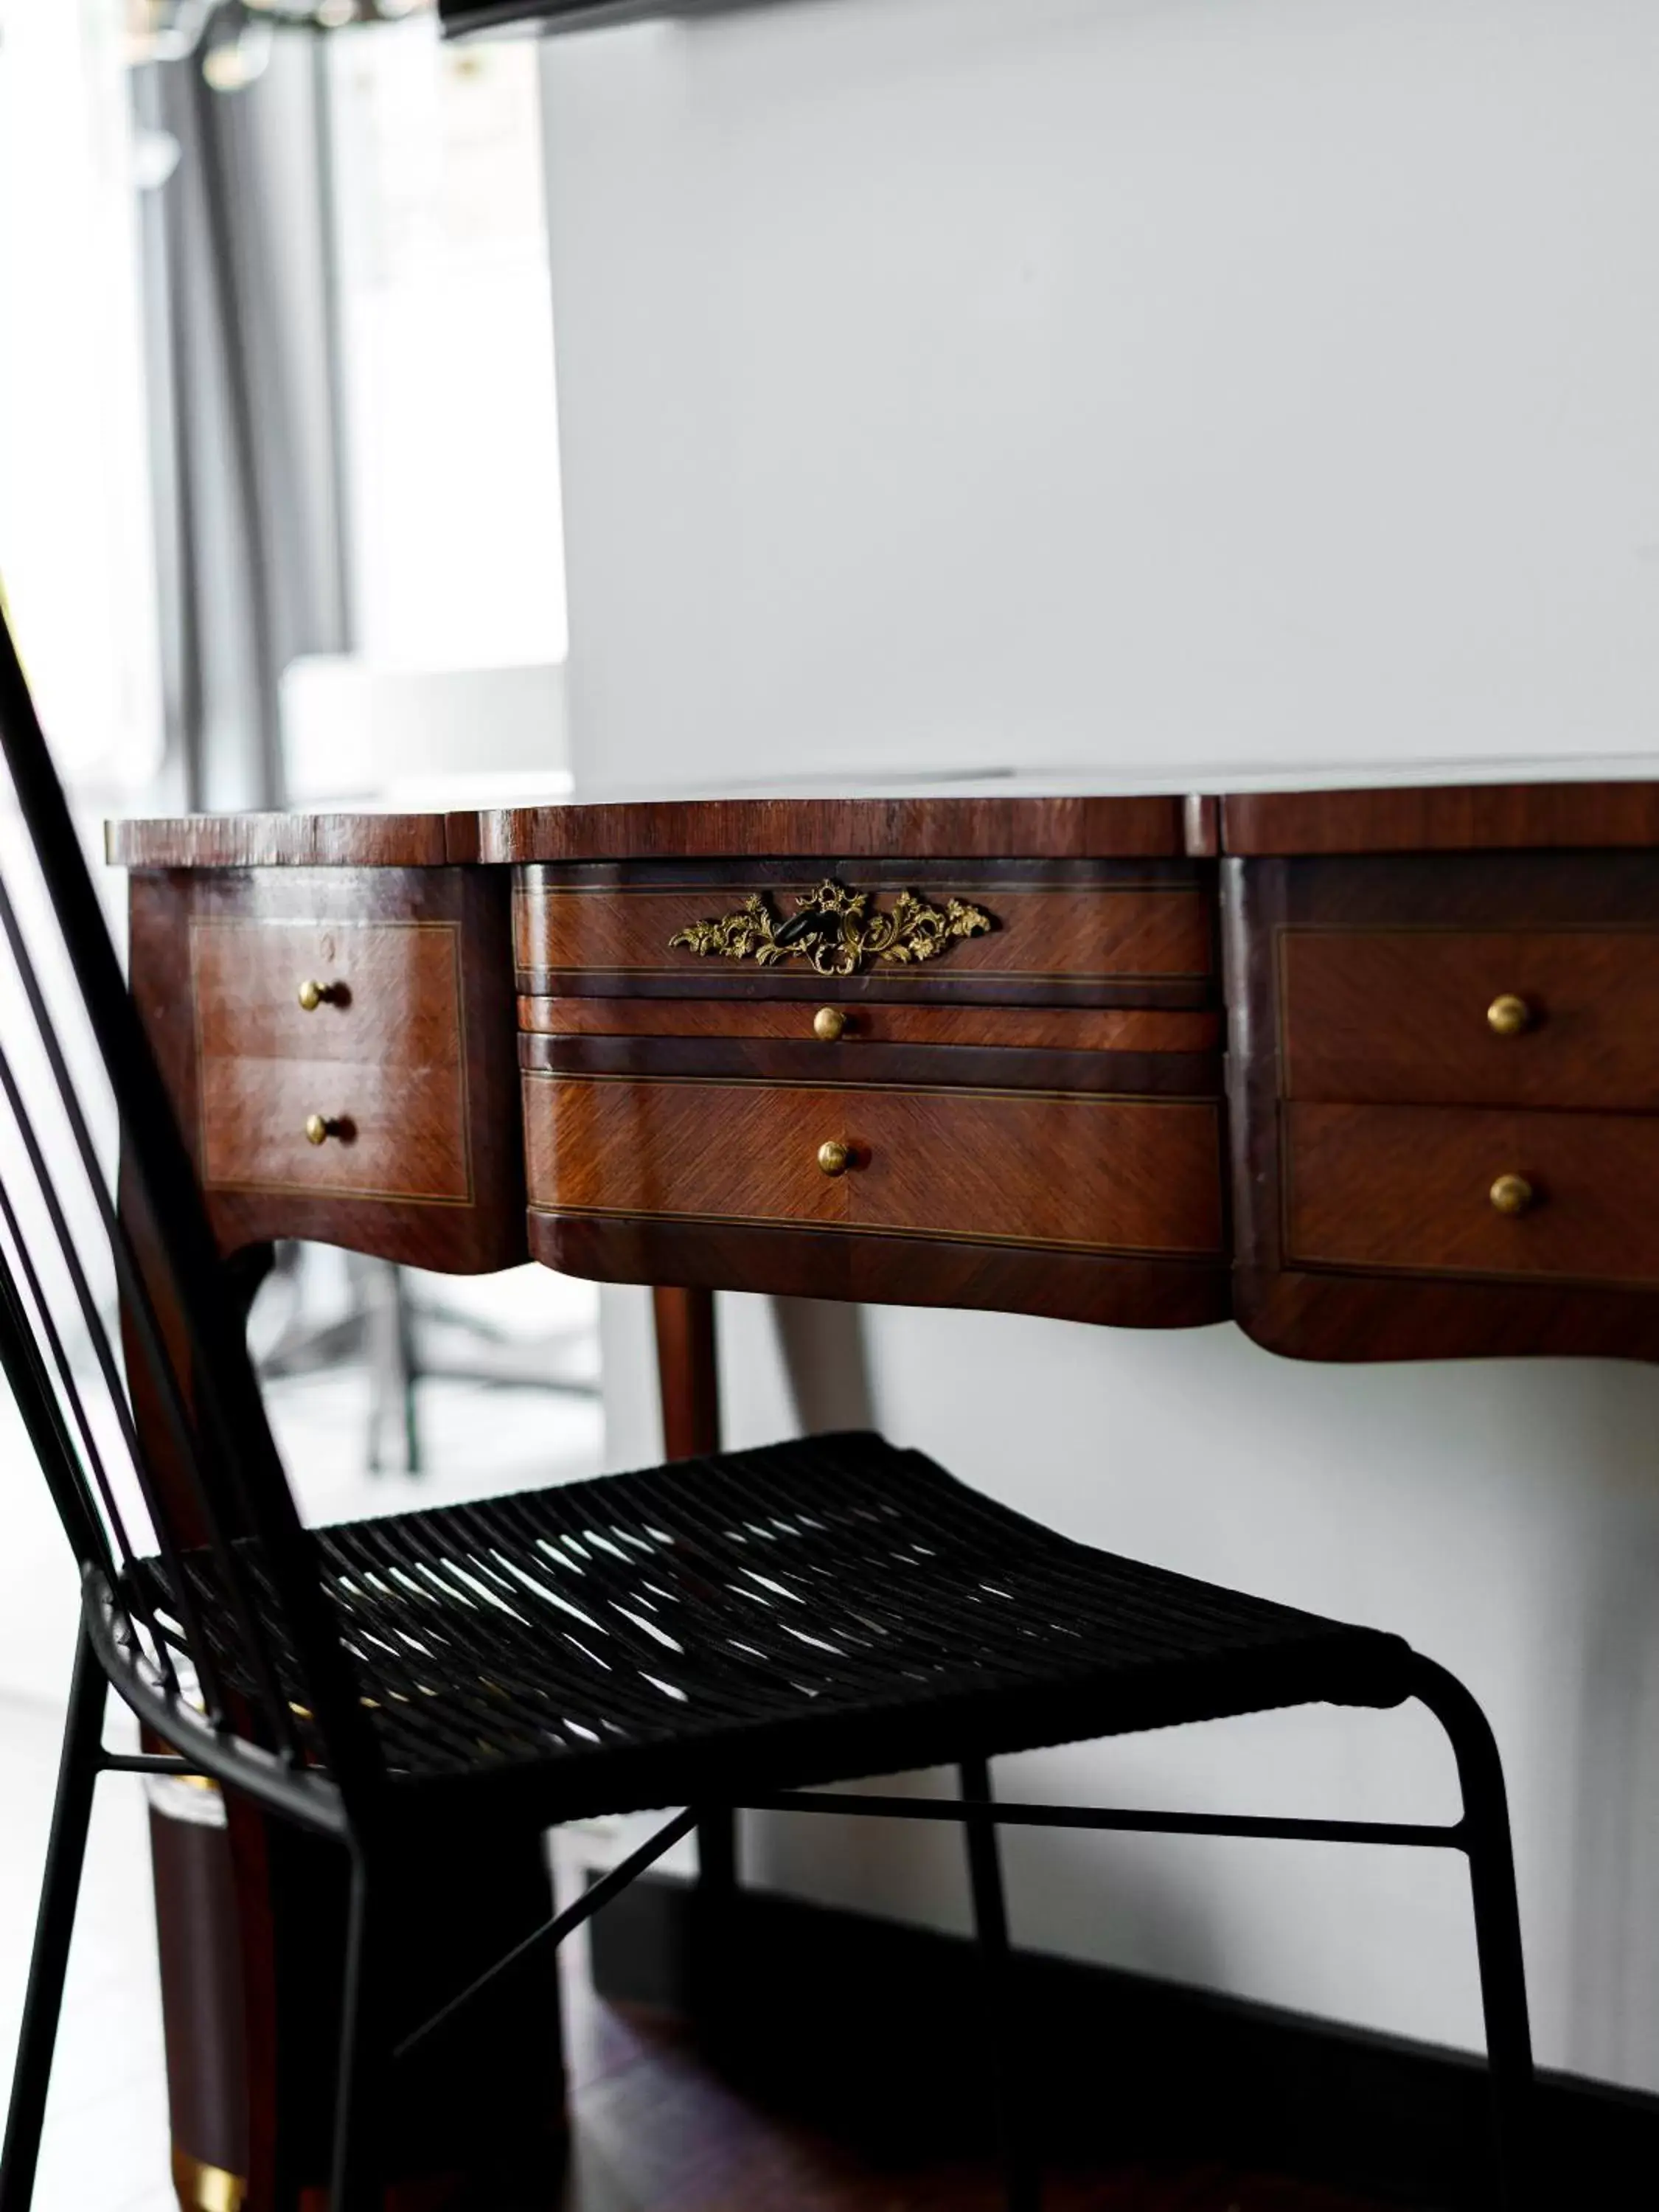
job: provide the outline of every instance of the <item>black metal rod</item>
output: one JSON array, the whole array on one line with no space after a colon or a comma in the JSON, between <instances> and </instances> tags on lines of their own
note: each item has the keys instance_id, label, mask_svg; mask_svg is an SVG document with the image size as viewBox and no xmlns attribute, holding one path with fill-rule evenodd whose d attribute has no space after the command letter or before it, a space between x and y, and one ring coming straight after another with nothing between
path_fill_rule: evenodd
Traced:
<instances>
[{"instance_id":1,"label":"black metal rod","mask_svg":"<svg viewBox=\"0 0 1659 2212\"><path fill-rule=\"evenodd\" d=\"M0 2206L25 2212L33 2191L94 1791L108 1683L83 1630L77 1642L45 1872L0 2169Z\"/></svg>"},{"instance_id":2,"label":"black metal rod","mask_svg":"<svg viewBox=\"0 0 1659 2212\"><path fill-rule=\"evenodd\" d=\"M380 2002L382 1985L378 1895L361 1851L353 1849L329 2203L331 2212L380 2212L383 2184L380 2171L383 2090L388 2060Z\"/></svg>"},{"instance_id":3,"label":"black metal rod","mask_svg":"<svg viewBox=\"0 0 1659 2212\"><path fill-rule=\"evenodd\" d=\"M1042 2197L1041 2171L1030 2139L1029 2103L1015 2022L1012 1951L998 1838L991 1824L976 1820L966 1824L964 1838L982 1984L987 2038L992 2056L997 2126L1002 2157L1007 2212L1040 2212ZM962 1798L982 1805L994 1800L988 1763L982 1758L963 1761L959 1771Z\"/></svg>"},{"instance_id":4,"label":"black metal rod","mask_svg":"<svg viewBox=\"0 0 1659 2212\"><path fill-rule=\"evenodd\" d=\"M744 1799L744 1810L843 1814L988 1825L1025 1826L1147 1833L1165 1833L1468 1850L1466 1826L1285 1819L996 1802L974 1803L952 1800L803 1791Z\"/></svg>"},{"instance_id":5,"label":"black metal rod","mask_svg":"<svg viewBox=\"0 0 1659 2212\"><path fill-rule=\"evenodd\" d=\"M705 1900L721 1905L729 1905L739 1884L738 1844L736 1814L723 1809L706 1813L697 1825L698 1892Z\"/></svg>"},{"instance_id":6,"label":"black metal rod","mask_svg":"<svg viewBox=\"0 0 1659 2212\"><path fill-rule=\"evenodd\" d=\"M125 1753L104 1752L100 1759L100 1771L104 1771L179 1777L204 1780L210 1778L198 1763L176 1754Z\"/></svg>"},{"instance_id":7,"label":"black metal rod","mask_svg":"<svg viewBox=\"0 0 1659 2212\"><path fill-rule=\"evenodd\" d=\"M672 1818L647 1841L591 1886L576 1900L534 1929L483 1973L441 2006L394 2046L393 2057L400 2059L422 2042L484 1989L546 1941L556 1945L624 1888L698 1824L699 1814L689 1808Z\"/></svg>"},{"instance_id":8,"label":"black metal rod","mask_svg":"<svg viewBox=\"0 0 1659 2212\"><path fill-rule=\"evenodd\" d=\"M185 1753L192 1768L313 1832L340 1836L345 1823L340 1793L329 1772L309 1767L293 1768L276 1755L234 1735L215 1731L199 1713L145 1680L118 1633L120 1618L100 1577L90 1574L83 1578L82 1620L109 1682L125 1704L166 1742L191 1747Z\"/></svg>"},{"instance_id":9,"label":"black metal rod","mask_svg":"<svg viewBox=\"0 0 1659 2212\"><path fill-rule=\"evenodd\" d=\"M1543 2196L1534 2154L1534 2081L1522 1939L1505 1789L1500 1757L1489 1724L1475 1699L1457 1680L1434 1662L1418 1656L1413 1662L1413 1692L1434 1713L1446 1732L1455 1756L1462 1796L1488 2060L1498 2203L1508 2212L1529 2212Z\"/></svg>"},{"instance_id":10,"label":"black metal rod","mask_svg":"<svg viewBox=\"0 0 1659 2212\"><path fill-rule=\"evenodd\" d=\"M359 1703L359 1691L268 1425L240 1321L224 1291L223 1269L203 1196L160 1066L127 984L3 614L0 614L0 745L112 1092L151 1237L175 1292L191 1353L195 1408L206 1451L234 1490L283 1601L286 1626L342 1791L380 1794L386 1777L379 1742ZM78 1103L51 1022L37 1002L38 986L30 1002L77 1145L82 1141ZM297 1766L300 1754L279 1691L268 1718L284 1755ZM32 980L27 955L0 884L0 908L27 991ZM161 1382L171 1370L164 1346L146 1348ZM219 1562L236 1601L237 1559L228 1550ZM250 1656L261 1673L265 1655L256 1622ZM125 1239L112 1239L119 1267ZM148 1287L139 1275L141 1316Z\"/></svg>"},{"instance_id":11,"label":"black metal rod","mask_svg":"<svg viewBox=\"0 0 1659 2212\"><path fill-rule=\"evenodd\" d=\"M52 1310L4 1182L0 1177L0 1211L34 1308L39 1329L57 1368L61 1404L67 1401L81 1437L82 1455L78 1460L64 1428L58 1481L66 1482L79 1501L76 1510L58 1509L79 1565L113 1574L106 1534L112 1532L120 1553L124 1589L131 1595L131 1606L148 1632L159 1670L172 1692L179 1688L172 1653L151 1606L142 1593L133 1550ZM112 1405L129 1441L134 1468L143 1473L124 1389L57 1195L20 1095L15 1095L7 1055L0 1048L0 1088L5 1088L15 1123L31 1158L40 1194L58 1234L65 1262L82 1303L83 1322L99 1359ZM0 1250L0 1303L9 1326L26 1327L17 1282ZM59 1495L52 1458L36 1448L55 1502ZM103 1525L84 1484L89 1472L103 1509ZM38 1388L51 1391L37 1352ZM88 1543L88 1525L97 1536Z\"/></svg>"},{"instance_id":12,"label":"black metal rod","mask_svg":"<svg viewBox=\"0 0 1659 2212\"><path fill-rule=\"evenodd\" d=\"M213 1495L202 1476L198 1444L179 1381L167 1354L150 1289L104 1181L94 1145L3 878L0 877L0 932L4 934L59 1097L61 1107L108 1241L118 1289L156 1389L174 1451L190 1473L198 1510L221 1554L222 1569L252 1662L268 1674L271 1668L235 1554L223 1540ZM198 1618L193 1595L179 1561L172 1517L163 1510L149 1465L132 1427L131 1408L94 1305L87 1305L86 1325L102 1360L110 1361L106 1383L161 1550L200 1684L216 1726L223 1721L224 1705L215 1654ZM53 1193L19 1094L12 1091L3 1055L0 1055L0 1085L4 1085L43 1195L50 1208ZM127 1139L125 1109L116 1064L105 1050L105 1063ZM66 1223L53 1219L72 1276L78 1269ZM276 1726L294 1735L286 1706L277 1698ZM0 726L17 784L11 731ZM67 940L56 883L47 881ZM48 860L37 842L37 855L45 872ZM82 981L83 1000L90 1017L93 1006ZM0 683L7 672L0 659Z\"/></svg>"},{"instance_id":13,"label":"black metal rod","mask_svg":"<svg viewBox=\"0 0 1659 2212\"><path fill-rule=\"evenodd\" d=\"M42 1361L3 1245L0 1242L0 1370L4 1373L54 1504L78 1562L98 1565L107 1575L114 1573L105 1533L85 1493L76 1455L61 1407Z\"/></svg>"}]
</instances>

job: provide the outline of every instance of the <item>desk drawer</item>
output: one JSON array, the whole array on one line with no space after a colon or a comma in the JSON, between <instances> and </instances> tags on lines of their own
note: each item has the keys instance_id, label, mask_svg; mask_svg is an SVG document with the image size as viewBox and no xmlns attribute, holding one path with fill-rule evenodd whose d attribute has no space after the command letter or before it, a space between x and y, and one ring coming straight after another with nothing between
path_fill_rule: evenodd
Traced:
<instances>
[{"instance_id":1,"label":"desk drawer","mask_svg":"<svg viewBox=\"0 0 1659 2212\"><path fill-rule=\"evenodd\" d=\"M550 1075L531 1072L524 1079L529 1191L532 1208L757 1224L785 1224L1105 1252L1212 1255L1222 1248L1218 1103L1030 1092ZM846 1149L844 1170L824 1173L819 1149L829 1144Z\"/></svg>"},{"instance_id":2,"label":"desk drawer","mask_svg":"<svg viewBox=\"0 0 1659 2212\"><path fill-rule=\"evenodd\" d=\"M1282 1108L1285 1258L1292 1265L1454 1275L1556 1278L1587 1283L1639 1285L1659 1284L1659 1116L1291 1103ZM1499 1178L1519 1178L1524 1189L1498 1188ZM1520 1211L1500 1211L1498 1198L1520 1203Z\"/></svg>"},{"instance_id":3,"label":"desk drawer","mask_svg":"<svg viewBox=\"0 0 1659 2212\"><path fill-rule=\"evenodd\" d=\"M457 1066L464 1057L459 990L460 933L458 924L441 921L246 920L196 918L190 932L198 1051L204 1060L375 1062L384 1066Z\"/></svg>"},{"instance_id":4,"label":"desk drawer","mask_svg":"<svg viewBox=\"0 0 1659 2212\"><path fill-rule=\"evenodd\" d=\"M462 1067L221 1057L203 1061L200 1076L201 1153L208 1190L325 1193L333 1196L466 1205L473 1200ZM307 1134L312 1116L320 1117L326 1133L318 1143Z\"/></svg>"},{"instance_id":5,"label":"desk drawer","mask_svg":"<svg viewBox=\"0 0 1659 2212\"><path fill-rule=\"evenodd\" d=\"M828 995L887 1000L1206 1006L1213 966L1211 908L1194 868L1175 863L1046 865L933 860L840 865L833 860L751 869L712 865L698 875L630 867L623 881L600 872L534 867L521 871L514 913L520 991L528 994L792 998Z\"/></svg>"},{"instance_id":6,"label":"desk drawer","mask_svg":"<svg viewBox=\"0 0 1659 2212\"><path fill-rule=\"evenodd\" d=\"M520 999L520 1026L525 1033L565 1037L653 1037L1079 1051L1183 1054L1214 1052L1219 1044L1219 1017L1212 1012L1137 1009L964 1006L903 1006L873 1000L848 1004L757 1000L698 1000L565 996Z\"/></svg>"},{"instance_id":7,"label":"desk drawer","mask_svg":"<svg viewBox=\"0 0 1659 2212\"><path fill-rule=\"evenodd\" d=\"M1282 931L1278 949L1284 1094L1297 1100L1659 1109L1659 932L1644 929L1534 932L1293 927Z\"/></svg>"}]
</instances>

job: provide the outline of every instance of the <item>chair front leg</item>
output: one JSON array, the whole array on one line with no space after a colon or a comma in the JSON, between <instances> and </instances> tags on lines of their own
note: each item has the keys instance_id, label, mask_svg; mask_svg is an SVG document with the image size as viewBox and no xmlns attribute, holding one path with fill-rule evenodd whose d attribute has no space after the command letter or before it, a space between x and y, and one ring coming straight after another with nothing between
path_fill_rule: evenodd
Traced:
<instances>
[{"instance_id":1,"label":"chair front leg","mask_svg":"<svg viewBox=\"0 0 1659 2212\"><path fill-rule=\"evenodd\" d=\"M992 2055L1007 2212L1041 2212L1042 2188L1040 2166L1032 2148L1027 2095L1013 2021L1012 1962L997 1832L988 1822L963 1822L978 1949L981 1966L986 2020ZM965 1802L989 1802L993 1792L988 1761L978 1759L963 1761L959 1770L961 1794Z\"/></svg>"},{"instance_id":2,"label":"chair front leg","mask_svg":"<svg viewBox=\"0 0 1659 2212\"><path fill-rule=\"evenodd\" d=\"M42 2136L53 2054L79 1894L95 1784L101 1764L101 1732L108 1683L83 1629L80 1632L66 1717L52 1819L4 2142L0 2156L0 2212L27 2212L31 2203Z\"/></svg>"},{"instance_id":3,"label":"chair front leg","mask_svg":"<svg viewBox=\"0 0 1659 2212\"><path fill-rule=\"evenodd\" d=\"M1469 1866L1492 2105L1498 2203L1505 2212L1530 2212L1541 2196L1536 2167L1534 2071L1530 2035L1522 1947L1506 1793L1499 1754L1488 1722L1472 1694L1445 1669L1419 1656L1415 1662L1414 1694L1437 1715L1450 1741L1458 1767Z\"/></svg>"},{"instance_id":4,"label":"chair front leg","mask_svg":"<svg viewBox=\"0 0 1659 2212\"><path fill-rule=\"evenodd\" d=\"M385 1884L374 1879L364 1855L354 1844L336 2099L330 2212L381 2212L385 2184L383 2169L386 2104L391 2053L386 2005Z\"/></svg>"}]
</instances>

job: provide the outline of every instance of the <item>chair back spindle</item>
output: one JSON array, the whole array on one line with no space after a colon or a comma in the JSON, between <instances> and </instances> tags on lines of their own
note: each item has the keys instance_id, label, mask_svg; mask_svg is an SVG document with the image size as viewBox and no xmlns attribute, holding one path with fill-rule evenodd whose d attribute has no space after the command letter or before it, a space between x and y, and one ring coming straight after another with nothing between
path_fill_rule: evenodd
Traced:
<instances>
[{"instance_id":1,"label":"chair back spindle","mask_svg":"<svg viewBox=\"0 0 1659 2212\"><path fill-rule=\"evenodd\" d=\"M16 1013L0 1032L0 1364L82 1575L87 1629L118 1691L171 1742L317 1825L356 1820L385 1781L384 1765L311 1539L302 1525L266 1418L236 1298L217 1247L195 1169L122 968L4 617L0 614L0 741L15 810L0 866L0 927ZM160 1439L146 1447L112 1342L100 1280L119 1294L129 1361L141 1362ZM122 1203L118 1206L94 1130L112 1110L122 1160ZM95 1085L77 1082L70 1060L94 1071Z\"/></svg>"}]
</instances>

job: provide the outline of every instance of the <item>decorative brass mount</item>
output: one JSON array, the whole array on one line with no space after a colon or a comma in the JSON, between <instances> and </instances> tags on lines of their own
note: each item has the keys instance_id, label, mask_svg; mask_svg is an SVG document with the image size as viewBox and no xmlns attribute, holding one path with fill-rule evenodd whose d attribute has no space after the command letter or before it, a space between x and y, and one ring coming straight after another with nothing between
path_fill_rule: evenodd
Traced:
<instances>
[{"instance_id":1,"label":"decorative brass mount","mask_svg":"<svg viewBox=\"0 0 1659 2212\"><path fill-rule=\"evenodd\" d=\"M794 914L781 922L763 893L751 893L742 908L720 918L691 923L672 936L669 947L769 966L793 958L805 959L819 975L845 976L856 974L866 963L911 963L932 960L945 951L953 940L988 932L994 927L994 919L981 908L953 897L939 908L910 890L900 890L890 912L869 911L869 896L827 879L812 890L796 896Z\"/></svg>"}]
</instances>

